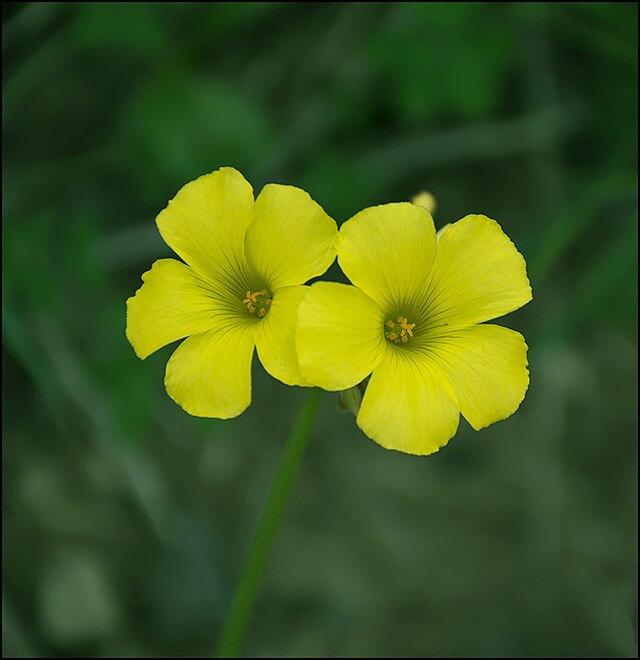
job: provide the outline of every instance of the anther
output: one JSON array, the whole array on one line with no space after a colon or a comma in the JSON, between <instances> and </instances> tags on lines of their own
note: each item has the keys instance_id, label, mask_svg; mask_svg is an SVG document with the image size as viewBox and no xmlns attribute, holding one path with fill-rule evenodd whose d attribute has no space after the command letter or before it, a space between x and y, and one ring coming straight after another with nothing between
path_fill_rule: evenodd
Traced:
<instances>
[{"instance_id":1,"label":"anther","mask_svg":"<svg viewBox=\"0 0 640 660\"><path fill-rule=\"evenodd\" d=\"M248 290L242 302L243 302L250 314L257 314L261 318L266 316L273 301L272 294L268 289L265 288L261 290L255 291Z\"/></svg>"},{"instance_id":2,"label":"anther","mask_svg":"<svg viewBox=\"0 0 640 660\"><path fill-rule=\"evenodd\" d=\"M399 314L394 322L392 319L387 320L384 325L384 334L387 339L396 345L400 343L405 344L414 336L413 330L417 324L413 323L409 323L407 318Z\"/></svg>"}]
</instances>

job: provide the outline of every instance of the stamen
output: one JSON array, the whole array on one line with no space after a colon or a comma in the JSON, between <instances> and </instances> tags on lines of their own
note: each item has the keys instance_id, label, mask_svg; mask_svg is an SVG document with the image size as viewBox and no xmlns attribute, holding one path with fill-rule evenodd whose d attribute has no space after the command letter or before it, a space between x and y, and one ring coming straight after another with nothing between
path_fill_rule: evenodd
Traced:
<instances>
[{"instance_id":1,"label":"stamen","mask_svg":"<svg viewBox=\"0 0 640 660\"><path fill-rule=\"evenodd\" d=\"M408 323L406 318L403 318L401 325L403 329L401 335L403 336L408 333L409 337L413 337L413 333L412 329L415 327L415 323L412 324Z\"/></svg>"},{"instance_id":2,"label":"stamen","mask_svg":"<svg viewBox=\"0 0 640 660\"><path fill-rule=\"evenodd\" d=\"M407 318L399 314L394 322L392 319L387 320L384 325L384 332L386 339L397 345L401 343L406 344L414 335L413 330L417 324L413 323L409 323Z\"/></svg>"},{"instance_id":3,"label":"stamen","mask_svg":"<svg viewBox=\"0 0 640 660\"><path fill-rule=\"evenodd\" d=\"M248 311L252 314L257 314L258 318L263 318L266 316L273 301L272 293L268 289L264 288L262 290L254 291L248 290L242 302L246 305Z\"/></svg>"}]
</instances>

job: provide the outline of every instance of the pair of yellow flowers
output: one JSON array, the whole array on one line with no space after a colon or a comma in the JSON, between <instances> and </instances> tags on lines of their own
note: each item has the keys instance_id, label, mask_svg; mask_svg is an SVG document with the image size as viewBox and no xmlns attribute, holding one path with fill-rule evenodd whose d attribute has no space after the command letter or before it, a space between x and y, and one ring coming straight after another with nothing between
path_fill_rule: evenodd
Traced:
<instances>
[{"instance_id":1,"label":"pair of yellow flowers","mask_svg":"<svg viewBox=\"0 0 640 660\"><path fill-rule=\"evenodd\" d=\"M365 434L386 448L424 456L438 450L455 434L461 412L475 430L512 415L523 400L529 381L525 340L517 331L482 323L515 310L532 299L524 258L494 220L473 214L436 232L428 210L410 203L393 203L364 209L337 229L336 224L306 192L294 187L269 183L254 201L252 187L235 168L222 168L185 185L156 219L161 236L185 263L172 259L159 259L142 277L144 284L127 303L127 337L142 360L166 344L185 338L167 362L165 381L166 392L188 413L201 417L232 418L243 412L251 401L251 365L254 347L267 373L289 385L316 386L333 391L347 390L369 378L356 421ZM337 255L339 265L354 286L330 282L303 283L324 273Z\"/></svg>"}]
</instances>

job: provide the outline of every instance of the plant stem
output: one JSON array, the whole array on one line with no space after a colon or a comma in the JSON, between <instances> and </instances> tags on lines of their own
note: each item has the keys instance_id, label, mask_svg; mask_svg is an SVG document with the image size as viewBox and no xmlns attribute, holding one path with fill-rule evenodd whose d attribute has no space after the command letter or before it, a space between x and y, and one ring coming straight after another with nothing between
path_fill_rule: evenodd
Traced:
<instances>
[{"instance_id":1,"label":"plant stem","mask_svg":"<svg viewBox=\"0 0 640 660\"><path fill-rule=\"evenodd\" d=\"M276 533L309 436L313 421L324 392L316 387L307 391L297 418L290 432L281 462L258 526L222 632L217 653L217 657L228 658L237 656L251 612L269 552Z\"/></svg>"}]
</instances>

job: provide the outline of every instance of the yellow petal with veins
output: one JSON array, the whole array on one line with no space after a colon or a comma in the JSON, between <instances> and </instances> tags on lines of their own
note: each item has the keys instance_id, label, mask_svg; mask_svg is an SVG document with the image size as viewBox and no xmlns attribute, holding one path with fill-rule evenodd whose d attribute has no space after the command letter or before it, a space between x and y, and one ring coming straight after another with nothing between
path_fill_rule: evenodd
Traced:
<instances>
[{"instance_id":1,"label":"yellow petal with veins","mask_svg":"<svg viewBox=\"0 0 640 660\"><path fill-rule=\"evenodd\" d=\"M456 396L442 371L428 359L417 359L409 350L388 345L384 358L374 371L367 387L357 419L358 425L365 434L387 449L393 449L416 455L426 455L434 453L447 443L457 430L459 419L459 408Z\"/></svg>"},{"instance_id":2,"label":"yellow petal with veins","mask_svg":"<svg viewBox=\"0 0 640 660\"><path fill-rule=\"evenodd\" d=\"M257 272L264 276L273 290L286 286L303 284L308 280L325 272L335 258L335 243L337 236L337 225L306 192L296 187L269 183L262 190L255 203L254 218L248 228L245 243L247 257Z\"/></svg>"},{"instance_id":3,"label":"yellow petal with veins","mask_svg":"<svg viewBox=\"0 0 640 660\"><path fill-rule=\"evenodd\" d=\"M309 287L301 286L291 286L275 290L268 314L256 327L256 344L259 358L266 371L272 376L288 385L297 385L304 386L309 385L300 372L295 345L296 318L299 304Z\"/></svg>"},{"instance_id":4,"label":"yellow petal with veins","mask_svg":"<svg viewBox=\"0 0 640 660\"><path fill-rule=\"evenodd\" d=\"M459 400L461 411L473 428L477 430L508 417L516 411L523 400L529 384L529 373L527 367L527 346L522 335L512 330L495 325L478 325L469 327L441 329L440 334L433 334L426 343L428 354L438 365L449 381Z\"/></svg>"},{"instance_id":5,"label":"yellow petal with veins","mask_svg":"<svg viewBox=\"0 0 640 660\"><path fill-rule=\"evenodd\" d=\"M343 224L340 229L337 245L338 259L340 266L352 283L381 305L393 307L405 301L412 301L426 284L434 258L436 245L434 224L430 214L422 207L407 203L392 203L365 209Z\"/></svg>"},{"instance_id":6,"label":"yellow petal with veins","mask_svg":"<svg viewBox=\"0 0 640 660\"><path fill-rule=\"evenodd\" d=\"M310 384L334 391L347 389L359 383L373 371L384 355L384 320L381 309L365 294L355 287L337 283L319 282L310 287L299 307L296 335L296 345L302 374Z\"/></svg>"},{"instance_id":7,"label":"yellow petal with veins","mask_svg":"<svg viewBox=\"0 0 640 660\"><path fill-rule=\"evenodd\" d=\"M225 283L232 288L239 286L238 276L247 272L244 256L244 238L253 214L253 189L240 173L233 168L225 167L197 179L185 185L156 218L157 226L164 240L180 257L203 277Z\"/></svg>"},{"instance_id":8,"label":"yellow petal with veins","mask_svg":"<svg viewBox=\"0 0 640 660\"><path fill-rule=\"evenodd\" d=\"M520 308L532 299L532 291L527 277L525 260L495 220L482 215L470 215L448 226L438 242L435 260L424 299L430 324L468 325L494 319Z\"/></svg>"},{"instance_id":9,"label":"yellow petal with veins","mask_svg":"<svg viewBox=\"0 0 640 660\"><path fill-rule=\"evenodd\" d=\"M165 378L165 386L170 397L191 415L202 417L212 417L226 419L238 416L249 406L251 398L251 362L255 343L252 325L224 327L189 337L174 352L167 364Z\"/></svg>"},{"instance_id":10,"label":"yellow petal with veins","mask_svg":"<svg viewBox=\"0 0 640 660\"><path fill-rule=\"evenodd\" d=\"M186 265L173 259L162 259L155 262L150 270L142 275L143 284L133 297L127 299L127 320L126 329L127 337L139 358L143 359L163 346L179 339L209 330L215 326L216 320L221 313L220 304L211 285Z\"/></svg>"}]
</instances>

